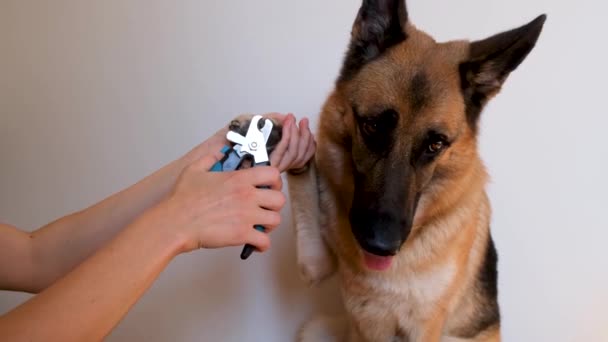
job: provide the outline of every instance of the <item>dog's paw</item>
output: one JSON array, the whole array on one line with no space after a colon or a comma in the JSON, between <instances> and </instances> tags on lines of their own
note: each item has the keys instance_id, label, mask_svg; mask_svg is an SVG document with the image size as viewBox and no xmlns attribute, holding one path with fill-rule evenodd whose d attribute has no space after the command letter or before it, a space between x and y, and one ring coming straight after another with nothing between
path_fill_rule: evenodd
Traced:
<instances>
[{"instance_id":1,"label":"dog's paw","mask_svg":"<svg viewBox=\"0 0 608 342\"><path fill-rule=\"evenodd\" d=\"M347 340L346 339L347 326L345 317L337 317L319 316L309 321L303 325L298 334L297 341L300 342L339 342Z\"/></svg>"},{"instance_id":2,"label":"dog's paw","mask_svg":"<svg viewBox=\"0 0 608 342\"><path fill-rule=\"evenodd\" d=\"M312 253L302 254L304 253L298 253L298 267L300 276L305 283L310 287L314 287L332 275L336 269L336 265L335 258L325 249L320 249Z\"/></svg>"},{"instance_id":3,"label":"dog's paw","mask_svg":"<svg viewBox=\"0 0 608 342\"><path fill-rule=\"evenodd\" d=\"M253 114L243 114L233 119L228 126L228 129L237 133L241 135L245 136L250 126L251 120L254 116ZM275 120L270 118L264 117L265 119L269 119L273 122L273 127L271 133L267 142L267 150L269 154L274 150L280 141L282 136L282 125ZM264 120L260 120L258 124L260 129L264 126Z\"/></svg>"}]
</instances>

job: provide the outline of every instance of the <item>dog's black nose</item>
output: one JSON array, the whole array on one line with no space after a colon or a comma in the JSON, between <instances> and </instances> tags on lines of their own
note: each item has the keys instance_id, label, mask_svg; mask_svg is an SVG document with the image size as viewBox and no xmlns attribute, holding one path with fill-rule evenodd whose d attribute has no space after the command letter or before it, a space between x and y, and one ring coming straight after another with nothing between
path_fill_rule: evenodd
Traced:
<instances>
[{"instance_id":1,"label":"dog's black nose","mask_svg":"<svg viewBox=\"0 0 608 342\"><path fill-rule=\"evenodd\" d=\"M364 239L358 242L364 250L369 253L379 256L391 256L396 255L400 248L401 244L401 240L381 239L375 239Z\"/></svg>"},{"instance_id":2,"label":"dog's black nose","mask_svg":"<svg viewBox=\"0 0 608 342\"><path fill-rule=\"evenodd\" d=\"M391 256L397 254L403 242L407 237L410 228L405 221L396 215L386 212L379 212L372 210L358 209L360 210L351 210L351 228L356 239L359 244L365 251L378 256Z\"/></svg>"}]
</instances>

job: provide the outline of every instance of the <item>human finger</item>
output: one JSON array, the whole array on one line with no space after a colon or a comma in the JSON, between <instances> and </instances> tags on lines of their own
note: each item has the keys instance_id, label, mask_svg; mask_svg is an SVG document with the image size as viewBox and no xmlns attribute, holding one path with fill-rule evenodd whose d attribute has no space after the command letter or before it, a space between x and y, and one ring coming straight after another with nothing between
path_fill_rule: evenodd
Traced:
<instances>
[{"instance_id":1,"label":"human finger","mask_svg":"<svg viewBox=\"0 0 608 342\"><path fill-rule=\"evenodd\" d=\"M299 127L300 143L299 141L298 151L296 159L293 163L296 167L300 167L304 165L306 161L306 154L311 138L311 133L309 127L309 122L307 118L305 118L300 121Z\"/></svg>"},{"instance_id":2,"label":"human finger","mask_svg":"<svg viewBox=\"0 0 608 342\"><path fill-rule=\"evenodd\" d=\"M295 120L291 114L286 116L286 117L283 123L281 140L274 150L271 154L271 165L275 165L280 166L280 163L284 156L287 151L289 144L292 130L291 126L295 124Z\"/></svg>"},{"instance_id":3,"label":"human finger","mask_svg":"<svg viewBox=\"0 0 608 342\"><path fill-rule=\"evenodd\" d=\"M280 162L279 167L282 170L287 170L293 162L297 156L299 141L299 131L297 125L295 124L291 125L290 132L289 143L286 151L283 157Z\"/></svg>"},{"instance_id":4,"label":"human finger","mask_svg":"<svg viewBox=\"0 0 608 342\"><path fill-rule=\"evenodd\" d=\"M267 186L274 190L278 190L282 189L282 181L279 169L273 166L258 166L252 168L236 171L240 174L238 175L248 183L256 187Z\"/></svg>"},{"instance_id":5,"label":"human finger","mask_svg":"<svg viewBox=\"0 0 608 342\"><path fill-rule=\"evenodd\" d=\"M286 199L284 194L280 191L264 189L256 189L255 194L256 201L257 205L263 208L274 211L280 211L286 203Z\"/></svg>"}]
</instances>

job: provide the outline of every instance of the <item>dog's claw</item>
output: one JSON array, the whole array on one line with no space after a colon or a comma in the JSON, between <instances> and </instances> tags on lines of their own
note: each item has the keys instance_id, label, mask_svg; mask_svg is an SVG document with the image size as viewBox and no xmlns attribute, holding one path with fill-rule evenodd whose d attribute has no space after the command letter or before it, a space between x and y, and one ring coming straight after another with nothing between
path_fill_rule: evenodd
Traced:
<instances>
[{"instance_id":1,"label":"dog's claw","mask_svg":"<svg viewBox=\"0 0 608 342\"><path fill-rule=\"evenodd\" d=\"M254 115L250 114L242 114L233 119L229 124L228 127L229 130L240 134L244 136L247 132L251 121ZM271 119L274 125L269 138L267 142L267 147L269 154L276 148L276 146L280 141L282 137L282 125L274 120ZM264 124L264 120L260 120L258 123L258 128L262 128Z\"/></svg>"},{"instance_id":2,"label":"dog's claw","mask_svg":"<svg viewBox=\"0 0 608 342\"><path fill-rule=\"evenodd\" d=\"M239 131L239 130L241 127L241 123L240 121L235 119L236 120L232 120L229 125L229 130L234 131Z\"/></svg>"}]
</instances>

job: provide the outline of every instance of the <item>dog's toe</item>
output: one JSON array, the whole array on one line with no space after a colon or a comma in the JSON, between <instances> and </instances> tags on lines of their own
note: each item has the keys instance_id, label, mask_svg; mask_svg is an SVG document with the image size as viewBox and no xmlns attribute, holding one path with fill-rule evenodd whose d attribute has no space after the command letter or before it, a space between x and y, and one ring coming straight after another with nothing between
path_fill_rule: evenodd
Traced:
<instances>
[{"instance_id":1,"label":"dog's toe","mask_svg":"<svg viewBox=\"0 0 608 342\"><path fill-rule=\"evenodd\" d=\"M237 133L244 136L246 135L250 125L253 114L242 114L233 119L228 126L228 129ZM276 120L270 119L273 124L273 128L267 142L267 147L269 154L273 151L282 138L282 125L278 122ZM262 128L264 124L264 120L260 120L258 128Z\"/></svg>"},{"instance_id":2,"label":"dog's toe","mask_svg":"<svg viewBox=\"0 0 608 342\"><path fill-rule=\"evenodd\" d=\"M309 321L300 329L297 340L300 342L340 342L345 340L347 329L346 321L344 317L339 317L319 316Z\"/></svg>"},{"instance_id":3,"label":"dog's toe","mask_svg":"<svg viewBox=\"0 0 608 342\"><path fill-rule=\"evenodd\" d=\"M300 276L306 283L309 287L314 287L327 278L334 272L335 267L333 261L329 256L312 255L310 256L299 256L298 265Z\"/></svg>"},{"instance_id":4,"label":"dog's toe","mask_svg":"<svg viewBox=\"0 0 608 342\"><path fill-rule=\"evenodd\" d=\"M239 131L242 125L241 121L234 119L236 120L232 120L229 125L229 130L237 132L238 131Z\"/></svg>"}]
</instances>

